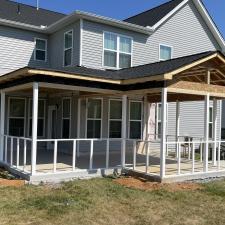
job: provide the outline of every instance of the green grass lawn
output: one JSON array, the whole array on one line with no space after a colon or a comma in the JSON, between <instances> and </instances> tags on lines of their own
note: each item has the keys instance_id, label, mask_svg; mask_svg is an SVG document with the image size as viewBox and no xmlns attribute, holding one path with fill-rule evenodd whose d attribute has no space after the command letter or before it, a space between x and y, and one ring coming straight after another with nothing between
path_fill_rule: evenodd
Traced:
<instances>
[{"instance_id":1,"label":"green grass lawn","mask_svg":"<svg viewBox=\"0 0 225 225\"><path fill-rule=\"evenodd\" d=\"M91 225L93 224L100 225L104 224L109 225L115 225L119 224L128 225L137 224L135 225L155 224L159 225L174 224L194 224L225 225L225 181L220 181L204 184L205 189L197 191L184 191L170 192L165 190L149 191L143 191L134 189L126 188L115 183L110 178L100 179L86 180L70 182L54 188L46 186L26 186L19 188L0 187L0 224L30 224L34 225L39 224L49 225L47 224L62 225L72 224L83 225Z\"/></svg>"}]
</instances>

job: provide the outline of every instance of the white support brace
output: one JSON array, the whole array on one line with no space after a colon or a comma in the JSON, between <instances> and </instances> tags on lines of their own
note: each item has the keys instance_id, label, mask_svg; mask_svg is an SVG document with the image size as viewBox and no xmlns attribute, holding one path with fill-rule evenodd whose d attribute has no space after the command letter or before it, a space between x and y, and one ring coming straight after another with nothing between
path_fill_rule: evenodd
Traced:
<instances>
[{"instance_id":1,"label":"white support brace","mask_svg":"<svg viewBox=\"0 0 225 225\"><path fill-rule=\"evenodd\" d=\"M204 138L205 142L204 147L204 163L203 161L204 167L204 172L208 172L208 152L209 142L208 144L209 140L209 104L210 98L208 93L205 97L205 101L204 116Z\"/></svg>"},{"instance_id":2,"label":"white support brace","mask_svg":"<svg viewBox=\"0 0 225 225\"><path fill-rule=\"evenodd\" d=\"M212 161L214 166L216 166L217 158L216 160L217 156L217 121L218 123L217 116L217 101L215 98L213 101L213 139L214 143L213 146L213 150Z\"/></svg>"},{"instance_id":3,"label":"white support brace","mask_svg":"<svg viewBox=\"0 0 225 225\"><path fill-rule=\"evenodd\" d=\"M178 100L176 103L176 140L177 144L176 149L176 158L178 155L178 144L180 132L180 103Z\"/></svg>"},{"instance_id":4,"label":"white support brace","mask_svg":"<svg viewBox=\"0 0 225 225\"><path fill-rule=\"evenodd\" d=\"M127 95L123 95L122 98L122 165L124 168L125 164L125 161L126 147L127 129Z\"/></svg>"},{"instance_id":5,"label":"white support brace","mask_svg":"<svg viewBox=\"0 0 225 225\"><path fill-rule=\"evenodd\" d=\"M4 133L5 117L5 92L3 91L1 91L1 116L0 131L0 136L1 134L0 139L0 161L3 161L4 149Z\"/></svg>"},{"instance_id":6,"label":"white support brace","mask_svg":"<svg viewBox=\"0 0 225 225\"><path fill-rule=\"evenodd\" d=\"M32 115L32 149L31 147L32 151L31 157L32 156L31 160L32 164L32 175L36 173L36 166L37 148L37 133L38 115L38 99L39 91L38 84L39 83L35 82L33 84L33 98Z\"/></svg>"},{"instance_id":7,"label":"white support brace","mask_svg":"<svg viewBox=\"0 0 225 225\"><path fill-rule=\"evenodd\" d=\"M167 109L167 88L163 88L162 90L161 103L162 116L161 121L161 137L160 154L160 176L162 179L165 175L165 171L166 157L166 127Z\"/></svg>"}]
</instances>

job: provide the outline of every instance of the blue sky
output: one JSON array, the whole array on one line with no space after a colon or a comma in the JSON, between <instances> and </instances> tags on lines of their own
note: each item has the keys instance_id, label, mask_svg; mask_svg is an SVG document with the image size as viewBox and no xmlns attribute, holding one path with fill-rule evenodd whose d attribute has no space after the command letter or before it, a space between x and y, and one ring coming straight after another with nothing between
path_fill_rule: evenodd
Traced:
<instances>
[{"instance_id":1,"label":"blue sky","mask_svg":"<svg viewBox=\"0 0 225 225\"><path fill-rule=\"evenodd\" d=\"M76 10L79 10L91 12L102 15L118 19L123 19L149 9L163 3L168 1L166 0L39 0L40 7L55 11L56 11L68 14ZM225 4L224 0L203 0L203 1L214 20L225 38ZM36 0L15 0L15 1L23 3L32 5L36 6Z\"/></svg>"}]
</instances>

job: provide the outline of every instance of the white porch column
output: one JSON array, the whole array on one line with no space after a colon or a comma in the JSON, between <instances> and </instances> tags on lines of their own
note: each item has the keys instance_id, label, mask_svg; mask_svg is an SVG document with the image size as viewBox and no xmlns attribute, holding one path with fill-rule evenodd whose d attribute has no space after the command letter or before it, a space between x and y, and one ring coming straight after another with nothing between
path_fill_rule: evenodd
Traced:
<instances>
[{"instance_id":1,"label":"white porch column","mask_svg":"<svg viewBox=\"0 0 225 225\"><path fill-rule=\"evenodd\" d=\"M163 88L162 90L161 103L161 111L162 115L161 122L161 137L160 154L160 176L162 179L165 175L165 171L166 157L166 127L167 109L167 88Z\"/></svg>"},{"instance_id":2,"label":"white porch column","mask_svg":"<svg viewBox=\"0 0 225 225\"><path fill-rule=\"evenodd\" d=\"M178 101L176 101L176 142L180 141L179 140L180 130L180 102ZM178 156L178 149L179 147L177 142L176 149L176 156Z\"/></svg>"},{"instance_id":3,"label":"white porch column","mask_svg":"<svg viewBox=\"0 0 225 225\"><path fill-rule=\"evenodd\" d=\"M213 146L213 150L212 161L214 166L216 166L216 163L217 159L216 161L217 151L217 142L216 144L217 138L217 101L215 98L213 101L213 139L214 143Z\"/></svg>"},{"instance_id":4,"label":"white porch column","mask_svg":"<svg viewBox=\"0 0 225 225\"><path fill-rule=\"evenodd\" d=\"M77 105L78 103L77 113L77 139L81 138L80 129L81 120L80 122L81 118L81 99L79 96L78 101ZM80 143L78 140L77 144L78 142L77 147L77 157L81 156L80 155Z\"/></svg>"},{"instance_id":5,"label":"white porch column","mask_svg":"<svg viewBox=\"0 0 225 225\"><path fill-rule=\"evenodd\" d=\"M148 140L148 129L149 113L149 107L148 107L149 105L147 100L147 96L145 96L144 99L144 125L143 136L143 140Z\"/></svg>"},{"instance_id":6,"label":"white porch column","mask_svg":"<svg viewBox=\"0 0 225 225\"><path fill-rule=\"evenodd\" d=\"M0 136L1 134L0 141L0 161L3 161L4 147L4 132L5 116L5 92L3 91L1 91L1 114L0 129Z\"/></svg>"},{"instance_id":7,"label":"white porch column","mask_svg":"<svg viewBox=\"0 0 225 225\"><path fill-rule=\"evenodd\" d=\"M127 95L123 95L122 98L122 165L124 168L125 164L125 161L126 147L127 129Z\"/></svg>"},{"instance_id":8,"label":"white porch column","mask_svg":"<svg viewBox=\"0 0 225 225\"><path fill-rule=\"evenodd\" d=\"M39 92L38 88L38 84L39 83L35 82L33 84L33 98L32 115L32 150L31 159L32 167L31 171L32 175L36 173L36 163L37 145L37 133L38 115L38 96Z\"/></svg>"},{"instance_id":9,"label":"white porch column","mask_svg":"<svg viewBox=\"0 0 225 225\"><path fill-rule=\"evenodd\" d=\"M204 138L205 142L204 147L204 163L203 161L204 167L204 172L208 172L208 149L209 145L208 147L209 135L209 104L210 98L208 93L205 97L205 101L204 116Z\"/></svg>"}]
</instances>

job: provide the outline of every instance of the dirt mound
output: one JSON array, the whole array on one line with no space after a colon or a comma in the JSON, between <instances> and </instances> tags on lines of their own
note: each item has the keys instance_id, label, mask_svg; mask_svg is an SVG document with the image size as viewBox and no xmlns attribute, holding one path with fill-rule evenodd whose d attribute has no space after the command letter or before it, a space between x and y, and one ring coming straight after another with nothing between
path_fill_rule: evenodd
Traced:
<instances>
[{"instance_id":1,"label":"dirt mound","mask_svg":"<svg viewBox=\"0 0 225 225\"><path fill-rule=\"evenodd\" d=\"M163 189L168 191L173 192L185 190L191 191L195 190L199 190L203 189L203 186L199 184L195 183L175 183L167 184L163 183L151 182L141 178L137 178L130 177L126 178L120 178L113 181L115 182L126 187L139 189L144 190L148 190L150 191Z\"/></svg>"},{"instance_id":2,"label":"dirt mound","mask_svg":"<svg viewBox=\"0 0 225 225\"><path fill-rule=\"evenodd\" d=\"M23 180L9 180L0 178L0 186L9 186L16 187L20 187L25 185L25 181Z\"/></svg>"}]
</instances>

